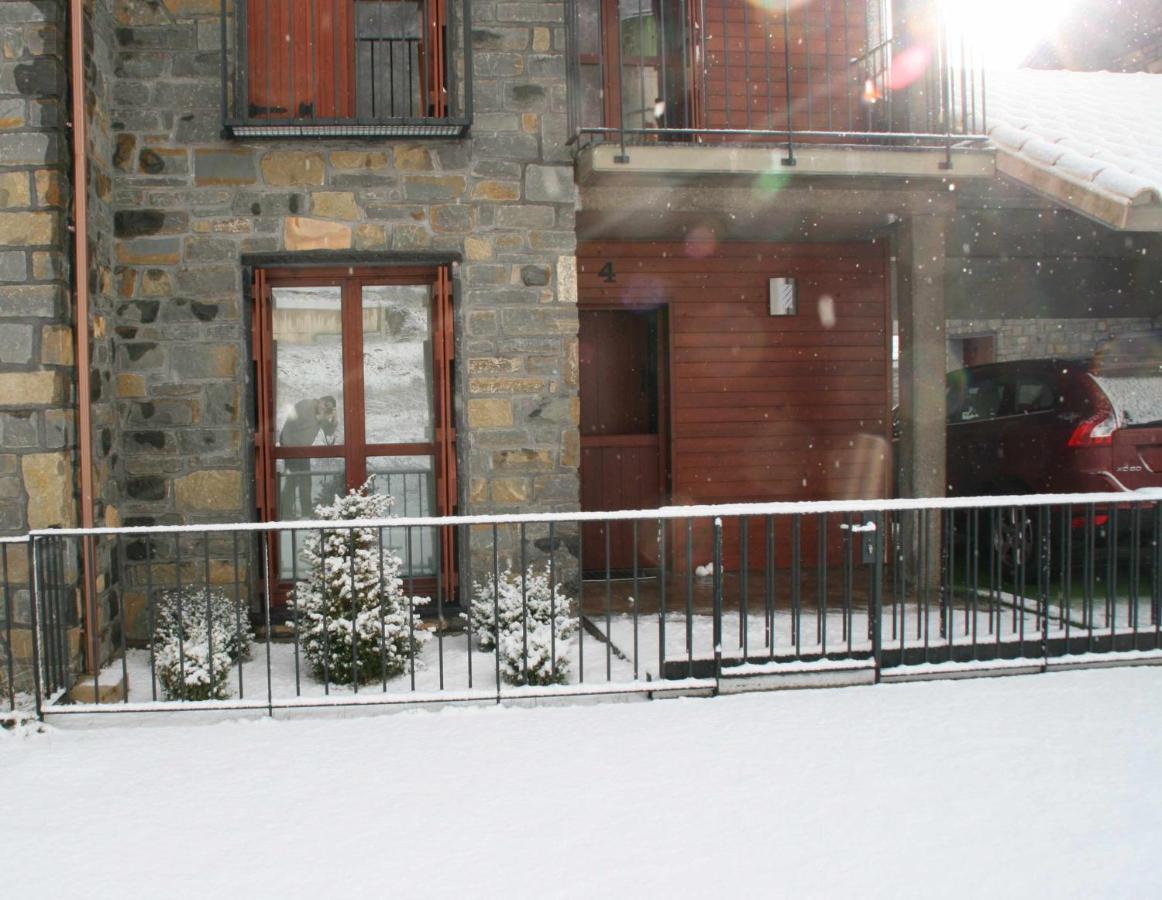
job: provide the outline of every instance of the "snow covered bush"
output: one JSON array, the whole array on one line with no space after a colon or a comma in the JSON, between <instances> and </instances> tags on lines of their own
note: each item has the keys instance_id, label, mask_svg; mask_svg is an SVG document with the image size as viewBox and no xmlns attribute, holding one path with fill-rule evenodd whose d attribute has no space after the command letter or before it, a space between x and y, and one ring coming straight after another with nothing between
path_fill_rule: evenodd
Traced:
<instances>
[{"instance_id":1,"label":"snow covered bush","mask_svg":"<svg viewBox=\"0 0 1162 900\"><path fill-rule=\"evenodd\" d=\"M409 613L409 598L404 594L400 558L381 544L376 528L341 529L312 532L304 543L303 554L307 567L307 578L296 585L291 600L295 604L300 645L315 675L332 683L365 682L402 673L430 637L418 622L418 613ZM370 492L371 482L314 510L317 518L324 520L382 519L390 513L392 498ZM427 597L413 597L410 604L417 607L428 602Z\"/></svg>"},{"instance_id":2,"label":"snow covered bush","mask_svg":"<svg viewBox=\"0 0 1162 900\"><path fill-rule=\"evenodd\" d=\"M219 589L190 585L177 590L163 591L154 612L153 648L157 678L167 699L196 700L223 699L227 696L230 674L235 663L248 657L252 638L248 613L244 606Z\"/></svg>"},{"instance_id":3,"label":"snow covered bush","mask_svg":"<svg viewBox=\"0 0 1162 900\"><path fill-rule=\"evenodd\" d=\"M509 683L516 685L543 685L566 682L569 668L568 657L578 625L578 618L572 614L570 600L562 593L560 584L550 584L548 569L529 565L525 572L522 599L522 580L520 571L507 566L500 574L498 587L492 573L476 584L470 610L471 625L480 649L486 652L499 651L502 677Z\"/></svg>"}]
</instances>

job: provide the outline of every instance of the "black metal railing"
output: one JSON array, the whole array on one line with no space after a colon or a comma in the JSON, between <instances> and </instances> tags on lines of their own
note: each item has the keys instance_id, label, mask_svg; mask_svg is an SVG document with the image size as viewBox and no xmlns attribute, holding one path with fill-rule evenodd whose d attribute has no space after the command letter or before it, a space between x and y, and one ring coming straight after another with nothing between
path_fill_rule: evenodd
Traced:
<instances>
[{"instance_id":1,"label":"black metal railing","mask_svg":"<svg viewBox=\"0 0 1162 900\"><path fill-rule=\"evenodd\" d=\"M596 142L712 142L784 144L789 164L793 164L795 143L942 147L985 140L984 74L971 47L938 18L925 33L893 37L893 14L890 0L815 0L811 3L753 3L709 0L688 4L673 0L566 0L570 136L578 146Z\"/></svg>"},{"instance_id":2,"label":"black metal railing","mask_svg":"<svg viewBox=\"0 0 1162 900\"><path fill-rule=\"evenodd\" d=\"M310 0L290 4L278 0L221 0L222 101L225 132L233 137L463 137L472 120L472 56L470 4L467 0Z\"/></svg>"},{"instance_id":3,"label":"black metal railing","mask_svg":"<svg viewBox=\"0 0 1162 900\"><path fill-rule=\"evenodd\" d=\"M33 532L33 616L41 623L38 704L60 713L214 707L267 709L298 706L413 703L606 693L713 692L767 687L772 678L875 679L929 673L932 667L1043 669L1092 661L1162 659L1162 496L1129 494L987 499L864 501L672 508L650 512L429 518ZM70 587L61 565L94 533L115 544L113 555L135 561L121 580L121 620L103 667L83 675L85 704L57 702L78 680L68 653ZM269 580L272 553L286 542L306 550L284 612ZM434 579L422 578L408 557L421 529L435 536L435 547L457 547L456 559L439 558ZM391 530L402 531L405 539L393 548ZM615 522L626 546L613 541Z\"/></svg>"}]
</instances>

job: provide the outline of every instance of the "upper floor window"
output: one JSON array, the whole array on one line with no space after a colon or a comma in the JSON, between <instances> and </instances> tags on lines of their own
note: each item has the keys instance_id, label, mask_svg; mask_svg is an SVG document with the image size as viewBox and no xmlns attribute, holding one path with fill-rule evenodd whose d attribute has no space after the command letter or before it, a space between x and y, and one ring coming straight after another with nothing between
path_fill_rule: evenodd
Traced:
<instances>
[{"instance_id":1,"label":"upper floor window","mask_svg":"<svg viewBox=\"0 0 1162 900\"><path fill-rule=\"evenodd\" d=\"M463 39L469 26L467 0L247 0L238 4L234 30L227 28L223 64L227 130L239 137L286 136L462 136L470 120L471 94L469 81L471 48ZM224 1L224 15L229 21L231 5Z\"/></svg>"}]
</instances>

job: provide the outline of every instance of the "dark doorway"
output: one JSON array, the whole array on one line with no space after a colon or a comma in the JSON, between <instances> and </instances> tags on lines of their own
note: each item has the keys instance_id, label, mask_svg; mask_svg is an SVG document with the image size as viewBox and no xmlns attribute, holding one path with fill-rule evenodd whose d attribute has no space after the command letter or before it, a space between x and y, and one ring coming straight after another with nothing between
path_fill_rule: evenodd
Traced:
<instances>
[{"instance_id":1,"label":"dark doorway","mask_svg":"<svg viewBox=\"0 0 1162 900\"><path fill-rule=\"evenodd\" d=\"M665 481L664 348L662 318L658 309L639 310L591 310L580 312L581 470L581 507L587 511L655 508L663 502ZM613 522L584 526L582 564L586 571L626 572L633 570L635 542L638 567L651 567L657 558L655 529L639 528L635 539L633 524Z\"/></svg>"}]
</instances>

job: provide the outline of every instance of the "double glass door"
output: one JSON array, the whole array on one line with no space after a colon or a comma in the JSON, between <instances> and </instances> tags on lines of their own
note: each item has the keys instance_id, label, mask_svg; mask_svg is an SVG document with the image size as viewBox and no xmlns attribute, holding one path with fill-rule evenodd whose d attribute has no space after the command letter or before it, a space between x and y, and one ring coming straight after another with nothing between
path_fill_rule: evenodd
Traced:
<instances>
[{"instance_id":1,"label":"double glass door","mask_svg":"<svg viewBox=\"0 0 1162 900\"><path fill-rule=\"evenodd\" d=\"M261 513L268 522L316 519L316 510L369 481L372 491L392 496L394 516L427 516L452 513L455 502L454 446L450 394L452 343L450 282L443 268L372 270L268 270L256 273L255 343L259 374L257 461ZM446 554L434 529L385 529L384 541L404 562L404 576L434 579ZM302 560L289 532L283 532L275 564L278 581L292 581L302 572Z\"/></svg>"}]
</instances>

